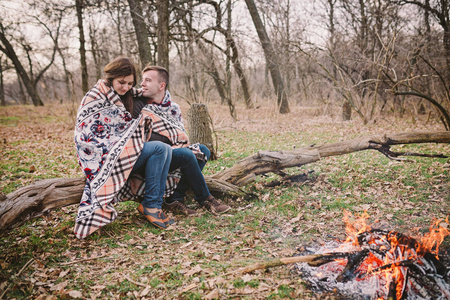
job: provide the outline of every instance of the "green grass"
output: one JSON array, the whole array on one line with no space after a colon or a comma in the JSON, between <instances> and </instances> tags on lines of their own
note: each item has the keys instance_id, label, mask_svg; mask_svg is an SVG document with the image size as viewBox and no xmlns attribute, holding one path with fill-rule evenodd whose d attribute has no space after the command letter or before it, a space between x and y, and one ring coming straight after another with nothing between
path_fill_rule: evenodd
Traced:
<instances>
[{"instance_id":1,"label":"green grass","mask_svg":"<svg viewBox=\"0 0 450 300\"><path fill-rule=\"evenodd\" d=\"M73 206L54 210L42 217L31 220L5 234L0 234L0 285L4 282L11 285L5 298L30 299L43 295L67 299L69 290L80 290L85 297L135 299L144 288L130 281L126 277L151 288L147 298L153 299L160 298L201 299L214 289L219 289L221 299L268 299L314 299L313 295L289 269L281 267L255 273L245 280L239 275L223 275L244 266L293 254L299 246L314 246L332 237L345 238L343 215L344 209L356 215L366 210L371 216L370 221L383 224L400 232L411 233L417 228L424 233L434 218L445 218L450 212L449 160L444 158L423 158L411 157L412 162L391 161L377 151L364 151L346 155L330 157L311 164L284 170L288 175L306 174L304 180L268 187L267 183L282 180L279 175L258 176L255 181L241 188L257 197L253 199L233 199L216 195L233 207L233 211L219 217L206 213L192 218L175 217L178 223L167 231L153 227L136 211L137 203L131 201L118 204L119 219L81 241L72 234L77 207ZM19 116L3 116L5 109L0 109L0 139L6 139L6 143L1 143L0 173L2 193L7 194L38 179L60 177L80 177L81 173L77 164L72 140L73 132L67 125L70 121L52 117L51 124L40 114L39 109L27 116L28 131L24 133L16 128ZM376 127L366 127L356 123L324 124L317 122L298 131L290 128L276 132L257 129L248 131L228 129L217 131L220 159L208 162L203 173L214 174L261 150L284 151L345 140L379 131ZM450 154L450 145L426 144L394 147L394 151ZM62 292L51 290L52 285L66 281L68 285ZM30 259L35 260L18 279L13 278ZM196 267L202 269L187 277Z\"/></svg>"}]
</instances>

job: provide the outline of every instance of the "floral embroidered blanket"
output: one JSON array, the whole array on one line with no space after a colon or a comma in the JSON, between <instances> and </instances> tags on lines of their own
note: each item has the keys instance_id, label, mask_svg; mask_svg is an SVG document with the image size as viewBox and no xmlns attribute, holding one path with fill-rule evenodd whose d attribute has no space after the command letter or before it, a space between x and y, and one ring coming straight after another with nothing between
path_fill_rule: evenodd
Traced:
<instances>
[{"instance_id":1,"label":"floral embroidered blanket","mask_svg":"<svg viewBox=\"0 0 450 300\"><path fill-rule=\"evenodd\" d=\"M142 116L133 120L129 112L127 112L119 97L112 89L106 94L100 92L98 84L84 96L78 110L75 129L75 142L78 160L86 177L86 182L78 211L74 231L77 238L84 238L103 226L113 222L117 217L117 212L113 206L119 201L134 200L143 194L144 179L137 176L130 177L132 169L142 150L144 142L150 138L152 130L169 138L175 147L190 147L188 138L184 130L177 126L177 122L156 106L150 105L142 110ZM173 174L168 179L166 195L171 194L179 180L180 174Z\"/></svg>"}]
</instances>

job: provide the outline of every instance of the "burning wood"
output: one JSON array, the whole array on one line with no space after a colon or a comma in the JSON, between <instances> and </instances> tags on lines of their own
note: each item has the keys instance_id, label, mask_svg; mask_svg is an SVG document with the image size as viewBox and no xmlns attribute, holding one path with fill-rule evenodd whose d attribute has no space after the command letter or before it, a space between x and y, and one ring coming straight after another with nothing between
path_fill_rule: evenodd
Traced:
<instances>
[{"instance_id":1,"label":"burning wood","mask_svg":"<svg viewBox=\"0 0 450 300\"><path fill-rule=\"evenodd\" d=\"M430 233L418 240L398 232L372 229L364 223L368 216L364 215L357 223L349 223L346 217L348 239L344 242L332 242L318 250L315 254L325 254L329 257L333 252L338 252L340 257L330 262L322 264L298 263L297 267L307 281L316 289L324 291L336 291L353 299L387 299L391 300L410 299L450 299L450 270L439 259L439 245L450 232L447 228L439 226L439 222L430 227Z\"/></svg>"}]
</instances>

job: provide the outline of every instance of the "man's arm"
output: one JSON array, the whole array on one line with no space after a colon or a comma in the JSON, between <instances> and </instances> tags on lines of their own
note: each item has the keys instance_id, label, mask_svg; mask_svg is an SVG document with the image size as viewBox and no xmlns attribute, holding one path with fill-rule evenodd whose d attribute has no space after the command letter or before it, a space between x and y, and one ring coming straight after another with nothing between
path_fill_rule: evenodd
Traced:
<instances>
[{"instance_id":1,"label":"man's arm","mask_svg":"<svg viewBox=\"0 0 450 300\"><path fill-rule=\"evenodd\" d=\"M136 119L140 114L142 109L147 103L147 98L143 97L135 97L137 98L133 98L133 110L132 115L133 119Z\"/></svg>"}]
</instances>

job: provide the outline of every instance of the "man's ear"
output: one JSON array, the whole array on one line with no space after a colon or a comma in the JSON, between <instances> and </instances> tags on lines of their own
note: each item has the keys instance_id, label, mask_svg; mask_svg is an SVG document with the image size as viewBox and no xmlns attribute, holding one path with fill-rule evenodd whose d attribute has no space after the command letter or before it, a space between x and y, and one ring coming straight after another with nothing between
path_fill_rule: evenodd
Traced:
<instances>
[{"instance_id":1,"label":"man's ear","mask_svg":"<svg viewBox=\"0 0 450 300\"><path fill-rule=\"evenodd\" d=\"M166 84L165 82L161 82L160 85L160 90L165 90Z\"/></svg>"}]
</instances>

